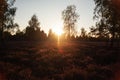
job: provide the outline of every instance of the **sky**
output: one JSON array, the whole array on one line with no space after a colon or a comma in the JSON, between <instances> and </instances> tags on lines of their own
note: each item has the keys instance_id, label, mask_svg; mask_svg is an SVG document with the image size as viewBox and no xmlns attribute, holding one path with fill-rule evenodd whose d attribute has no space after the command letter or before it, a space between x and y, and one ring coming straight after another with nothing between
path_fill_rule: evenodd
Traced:
<instances>
[{"instance_id":1,"label":"sky","mask_svg":"<svg viewBox=\"0 0 120 80\"><path fill-rule=\"evenodd\" d=\"M95 5L94 4L93 0L16 0L15 4L13 5L18 8L17 9L15 18L15 22L19 24L21 31L23 28L24 30L27 25L28 27L28 22L34 14L37 16L40 23L41 30L44 30L47 34L50 28L51 29L54 31L56 29L63 29L62 10L63 12L64 8L65 10L67 6L71 5L75 5L76 7L76 11L79 15L79 18L77 23L76 28L79 34L80 29L83 27L88 31L89 29L89 27L93 26L95 22L93 20L93 14Z\"/></svg>"}]
</instances>

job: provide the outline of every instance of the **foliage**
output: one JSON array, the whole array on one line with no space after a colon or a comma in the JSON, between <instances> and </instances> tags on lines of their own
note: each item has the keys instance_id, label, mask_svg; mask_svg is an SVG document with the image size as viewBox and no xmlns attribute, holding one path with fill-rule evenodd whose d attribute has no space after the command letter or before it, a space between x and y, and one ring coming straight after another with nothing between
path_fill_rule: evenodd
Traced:
<instances>
[{"instance_id":1,"label":"foliage","mask_svg":"<svg viewBox=\"0 0 120 80\"><path fill-rule=\"evenodd\" d=\"M120 36L119 32L120 28L120 20L119 15L120 17L119 5L118 5L119 3L118 0L94 0L96 6L94 12L95 16L93 17L98 20L97 25L95 29L96 29L97 32L98 30L98 34L100 37L104 37L108 36L109 33L109 37L111 38L111 46L112 45L116 38L120 38L119 36ZM117 2L118 4L116 4ZM111 37L110 36L111 34Z\"/></svg>"},{"instance_id":2,"label":"foliage","mask_svg":"<svg viewBox=\"0 0 120 80\"><path fill-rule=\"evenodd\" d=\"M34 29L35 30L39 29L39 24L41 23L39 23L36 15L34 14L31 18L31 20L29 22L29 26L27 27L30 27Z\"/></svg>"},{"instance_id":3,"label":"foliage","mask_svg":"<svg viewBox=\"0 0 120 80\"><path fill-rule=\"evenodd\" d=\"M45 40L46 38L46 33L45 35L44 31L41 31L39 26L40 24L38 20L36 15L34 15L30 18L32 19L28 22L29 24L30 25L26 27L25 35L27 40Z\"/></svg>"},{"instance_id":4,"label":"foliage","mask_svg":"<svg viewBox=\"0 0 120 80\"><path fill-rule=\"evenodd\" d=\"M1 38L1 42L4 38L3 33L5 29L9 29L15 26L13 26L14 24L14 22L13 22L16 10L15 6L14 8L13 5L15 1L16 0L0 0L0 6L1 4L0 9L0 30L1 34L0 32Z\"/></svg>"},{"instance_id":5,"label":"foliage","mask_svg":"<svg viewBox=\"0 0 120 80\"><path fill-rule=\"evenodd\" d=\"M67 6L67 7L62 13L62 18L64 22L64 29L66 36L66 37L70 38L71 36L75 36L76 34L76 30L75 25L79 16L76 12L76 6L74 5L69 5L71 6Z\"/></svg>"},{"instance_id":6,"label":"foliage","mask_svg":"<svg viewBox=\"0 0 120 80\"><path fill-rule=\"evenodd\" d=\"M85 38L87 35L86 31L87 32L84 28L81 28L81 32L80 37Z\"/></svg>"},{"instance_id":7,"label":"foliage","mask_svg":"<svg viewBox=\"0 0 120 80\"><path fill-rule=\"evenodd\" d=\"M0 25L2 29L2 27L5 28L9 28L13 27L13 22L16 10L16 8L14 7L12 7L15 1L16 0L1 0L0 5L1 3L0 10Z\"/></svg>"}]
</instances>

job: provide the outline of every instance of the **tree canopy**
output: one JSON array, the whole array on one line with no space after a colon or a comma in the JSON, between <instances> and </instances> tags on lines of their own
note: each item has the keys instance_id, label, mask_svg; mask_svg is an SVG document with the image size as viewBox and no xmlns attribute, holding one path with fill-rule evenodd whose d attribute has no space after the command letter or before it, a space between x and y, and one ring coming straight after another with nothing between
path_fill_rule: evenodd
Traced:
<instances>
[{"instance_id":1,"label":"tree canopy","mask_svg":"<svg viewBox=\"0 0 120 80\"><path fill-rule=\"evenodd\" d=\"M25 35L27 40L45 40L46 39L46 35L43 30L42 32L40 29L40 23L36 15L34 14L28 22L29 25L26 27Z\"/></svg>"},{"instance_id":2,"label":"tree canopy","mask_svg":"<svg viewBox=\"0 0 120 80\"><path fill-rule=\"evenodd\" d=\"M118 7L120 3L117 3L120 1L116 0L94 0L96 6L94 10L94 16L95 14L94 19L97 19L97 25L95 29L98 31L100 36L104 35L104 36L109 34L109 36L111 39L111 45L114 44L112 43L116 41L113 41L117 38L120 38L120 19L119 15L120 17L120 12L119 10L120 8Z\"/></svg>"},{"instance_id":3,"label":"tree canopy","mask_svg":"<svg viewBox=\"0 0 120 80\"><path fill-rule=\"evenodd\" d=\"M9 29L13 27L14 27L14 22L13 22L16 10L16 7L13 7L15 0L0 0L0 39L2 42L4 38L3 34L4 30Z\"/></svg>"},{"instance_id":4,"label":"tree canopy","mask_svg":"<svg viewBox=\"0 0 120 80\"><path fill-rule=\"evenodd\" d=\"M63 10L62 14L62 18L64 22L64 29L66 37L69 38L72 36L75 36L76 32L76 30L75 26L79 16L76 11L76 6L74 5L71 5L67 6L68 7L64 10Z\"/></svg>"}]
</instances>

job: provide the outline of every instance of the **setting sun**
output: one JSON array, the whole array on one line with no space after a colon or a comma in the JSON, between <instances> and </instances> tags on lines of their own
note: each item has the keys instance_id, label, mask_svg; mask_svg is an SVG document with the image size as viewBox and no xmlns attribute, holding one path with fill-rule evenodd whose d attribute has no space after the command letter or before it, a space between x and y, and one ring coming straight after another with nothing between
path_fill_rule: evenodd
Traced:
<instances>
[{"instance_id":1,"label":"setting sun","mask_svg":"<svg viewBox=\"0 0 120 80\"><path fill-rule=\"evenodd\" d=\"M54 31L56 35L57 34L59 36L63 33L63 29L60 27L54 27L53 29L53 33Z\"/></svg>"}]
</instances>

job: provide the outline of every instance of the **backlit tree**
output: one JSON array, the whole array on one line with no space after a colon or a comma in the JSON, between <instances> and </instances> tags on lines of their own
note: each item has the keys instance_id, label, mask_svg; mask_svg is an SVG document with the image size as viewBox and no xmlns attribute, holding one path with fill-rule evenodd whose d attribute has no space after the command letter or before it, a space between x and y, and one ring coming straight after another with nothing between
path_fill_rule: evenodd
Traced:
<instances>
[{"instance_id":1,"label":"backlit tree","mask_svg":"<svg viewBox=\"0 0 120 80\"><path fill-rule=\"evenodd\" d=\"M17 8L13 7L15 0L0 0L0 36L1 44L4 38L4 33L3 35L4 30L10 29L10 28L14 27L14 22L13 22L16 10L16 9Z\"/></svg>"},{"instance_id":2,"label":"backlit tree","mask_svg":"<svg viewBox=\"0 0 120 80\"><path fill-rule=\"evenodd\" d=\"M76 27L75 29L77 21L79 16L76 11L76 6L74 5L70 5L69 7L68 5L66 9L62 11L62 18L64 22L64 31L67 38L71 38L69 37L74 36L76 35Z\"/></svg>"}]
</instances>

